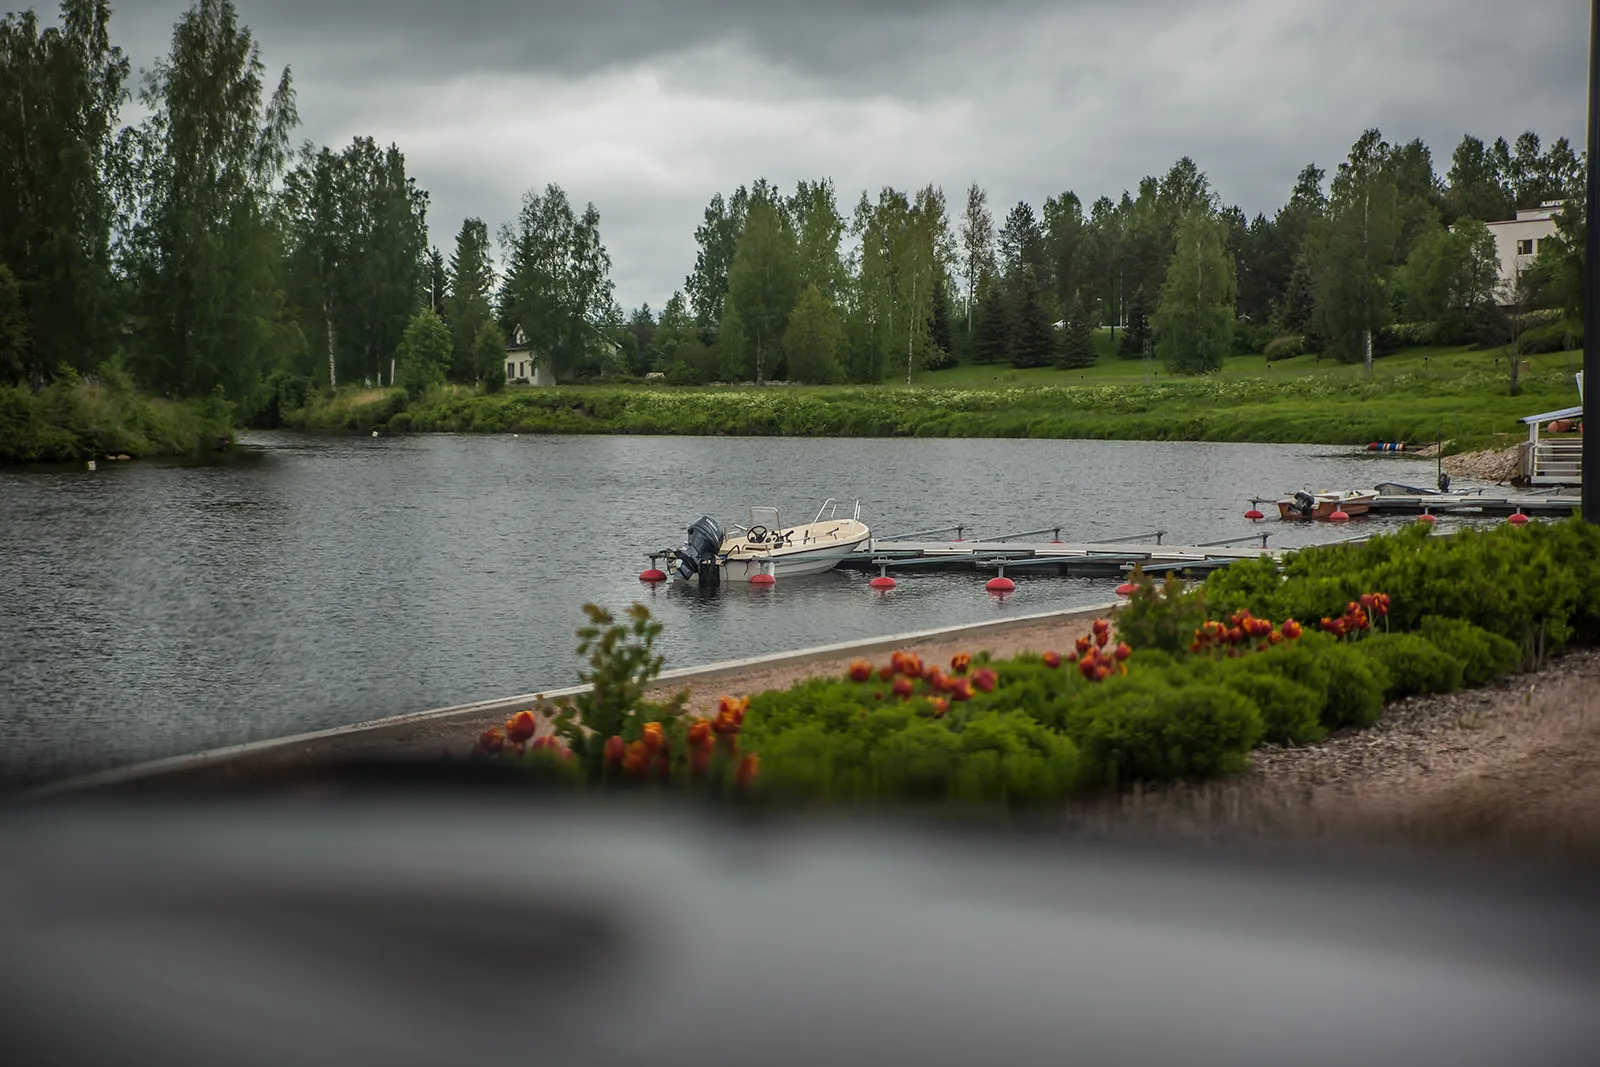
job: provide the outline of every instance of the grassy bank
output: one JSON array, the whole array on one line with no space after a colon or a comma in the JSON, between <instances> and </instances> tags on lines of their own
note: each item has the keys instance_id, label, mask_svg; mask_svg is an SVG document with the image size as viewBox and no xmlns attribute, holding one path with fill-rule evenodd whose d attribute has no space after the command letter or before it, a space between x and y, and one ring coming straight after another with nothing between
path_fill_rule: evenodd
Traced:
<instances>
[{"instance_id":1,"label":"grassy bank","mask_svg":"<svg viewBox=\"0 0 1600 1067\"><path fill-rule=\"evenodd\" d=\"M398 390L347 391L314 400L288 420L300 427L471 432L1078 438L1358 444L1370 441L1490 440L1494 435L1520 432L1519 416L1577 402L1571 372L1582 364L1576 352L1530 357L1520 396L1510 397L1505 362L1491 353L1433 347L1383 357L1370 383L1359 369L1305 357L1268 364L1261 357L1235 356L1219 374L1195 380L1147 374L1139 361L1106 361L1085 371L1030 370L969 366L925 374L912 384L846 387L712 387L699 389L635 385L511 389L491 396L449 386L409 400Z\"/></svg>"},{"instance_id":2,"label":"grassy bank","mask_svg":"<svg viewBox=\"0 0 1600 1067\"><path fill-rule=\"evenodd\" d=\"M232 441L233 430L229 405L219 401L176 402L140 395L124 377L111 373L90 381L69 377L54 382L36 394L24 387L0 387L0 463L68 462L122 455L133 457L186 455L215 448L219 442Z\"/></svg>"}]
</instances>

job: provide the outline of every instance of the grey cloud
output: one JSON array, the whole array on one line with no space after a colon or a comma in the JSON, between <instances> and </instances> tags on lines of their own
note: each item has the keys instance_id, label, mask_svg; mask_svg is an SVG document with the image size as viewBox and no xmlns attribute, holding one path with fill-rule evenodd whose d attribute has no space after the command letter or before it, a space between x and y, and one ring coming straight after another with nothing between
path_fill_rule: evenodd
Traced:
<instances>
[{"instance_id":1,"label":"grey cloud","mask_svg":"<svg viewBox=\"0 0 1600 1067\"><path fill-rule=\"evenodd\" d=\"M801 177L833 176L846 208L862 190L937 182L956 206L969 179L985 185L996 208L1074 188L1085 200L1118 193L1190 154L1224 197L1251 212L1275 210L1306 161L1332 169L1363 129L1377 125L1392 139L1423 138L1442 173L1461 134L1513 137L1526 128L1580 142L1585 121L1586 11L1567 0L1526 0L1513 11L1491 0L1206 0L1194 3L1045 0L749 4L718 0L519 4L478 0L354 4L340 0L240 0L241 19L254 30L269 66L294 65L305 137L336 145L359 133L399 142L420 182L431 190L434 241L446 248L463 216L479 215L494 228L514 214L521 190L553 180L600 207L621 301L660 304L694 262L693 229L708 197L764 174L786 188ZM181 1L129 0L118 7L113 33L139 64L161 52Z\"/></svg>"}]
</instances>

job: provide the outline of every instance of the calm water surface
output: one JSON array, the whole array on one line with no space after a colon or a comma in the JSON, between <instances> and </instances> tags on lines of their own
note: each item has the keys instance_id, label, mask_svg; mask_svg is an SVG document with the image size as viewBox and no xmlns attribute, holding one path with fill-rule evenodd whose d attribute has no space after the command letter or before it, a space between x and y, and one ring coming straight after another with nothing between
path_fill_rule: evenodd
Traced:
<instances>
[{"instance_id":1,"label":"calm water surface","mask_svg":"<svg viewBox=\"0 0 1600 1067\"><path fill-rule=\"evenodd\" d=\"M1088 441L454 436L360 438L257 433L227 462L104 464L99 472L0 470L0 743L5 781L14 784L158 756L570 684L580 668L572 633L588 600L618 609L642 598L667 626L661 642L670 667L1112 600L1115 581L1021 576L1018 593L1000 602L984 593L978 574L910 575L889 595L870 592L865 574L836 573L782 583L768 592L737 584L708 595L685 587L647 589L636 580L647 550L679 544L689 523L703 514L741 522L750 503L779 506L785 522L808 521L825 497L862 501L863 517L880 534L965 522L975 537L1061 524L1069 541L1168 530L1168 543L1209 541L1251 532L1242 515L1251 496L1394 481L1432 486L1433 462L1322 447ZM1275 546L1329 537L1330 528L1270 521ZM1347 535L1408 521L1374 519L1352 522Z\"/></svg>"}]
</instances>

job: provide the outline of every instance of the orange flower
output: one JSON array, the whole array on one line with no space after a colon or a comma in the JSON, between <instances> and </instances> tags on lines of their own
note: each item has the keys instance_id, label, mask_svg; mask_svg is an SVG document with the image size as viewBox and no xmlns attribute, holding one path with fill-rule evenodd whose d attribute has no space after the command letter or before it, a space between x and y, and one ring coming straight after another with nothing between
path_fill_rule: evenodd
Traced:
<instances>
[{"instance_id":1,"label":"orange flower","mask_svg":"<svg viewBox=\"0 0 1600 1067\"><path fill-rule=\"evenodd\" d=\"M620 765L625 755L626 746L620 736L613 736L607 739L604 749L604 758L606 763L613 767Z\"/></svg>"},{"instance_id":2,"label":"orange flower","mask_svg":"<svg viewBox=\"0 0 1600 1067\"><path fill-rule=\"evenodd\" d=\"M697 718L688 729L688 741L691 747L698 749L710 745L712 741L712 731L710 722L703 718Z\"/></svg>"},{"instance_id":3,"label":"orange flower","mask_svg":"<svg viewBox=\"0 0 1600 1067\"><path fill-rule=\"evenodd\" d=\"M644 742L636 740L627 744L622 761L622 770L631 776L640 777L647 771L650 753Z\"/></svg>"},{"instance_id":4,"label":"orange flower","mask_svg":"<svg viewBox=\"0 0 1600 1067\"><path fill-rule=\"evenodd\" d=\"M690 770L692 775L696 777L703 777L707 772L710 756L710 749L706 747L700 747L692 750L690 754Z\"/></svg>"},{"instance_id":5,"label":"orange flower","mask_svg":"<svg viewBox=\"0 0 1600 1067\"><path fill-rule=\"evenodd\" d=\"M1098 631L1095 635L1095 645L1099 648L1104 648L1109 642L1109 631Z\"/></svg>"},{"instance_id":6,"label":"orange flower","mask_svg":"<svg viewBox=\"0 0 1600 1067\"><path fill-rule=\"evenodd\" d=\"M1110 625L1108 621L1102 618L1097 618L1093 623L1091 628L1093 633L1098 636L1109 632Z\"/></svg>"},{"instance_id":7,"label":"orange flower","mask_svg":"<svg viewBox=\"0 0 1600 1067\"><path fill-rule=\"evenodd\" d=\"M642 740L647 750L652 753L659 753L666 747L666 741L661 724L657 722L649 722L643 728Z\"/></svg>"},{"instance_id":8,"label":"orange flower","mask_svg":"<svg viewBox=\"0 0 1600 1067\"><path fill-rule=\"evenodd\" d=\"M1113 654L1115 659L1119 661L1124 661L1128 659L1132 652L1131 647L1125 643L1119 643L1115 648Z\"/></svg>"},{"instance_id":9,"label":"orange flower","mask_svg":"<svg viewBox=\"0 0 1600 1067\"><path fill-rule=\"evenodd\" d=\"M906 699L910 697L913 691L913 686L911 681L905 677L900 677L895 679L893 686L893 692L902 699Z\"/></svg>"},{"instance_id":10,"label":"orange flower","mask_svg":"<svg viewBox=\"0 0 1600 1067\"><path fill-rule=\"evenodd\" d=\"M942 697L933 699L934 718L942 718L948 711L949 705L949 701Z\"/></svg>"},{"instance_id":11,"label":"orange flower","mask_svg":"<svg viewBox=\"0 0 1600 1067\"><path fill-rule=\"evenodd\" d=\"M887 681L894 676L896 672L893 666L886 666L878 668L878 678L882 681Z\"/></svg>"},{"instance_id":12,"label":"orange flower","mask_svg":"<svg viewBox=\"0 0 1600 1067\"><path fill-rule=\"evenodd\" d=\"M857 659L851 662L849 669L849 676L852 681L859 683L867 682L871 677L873 668L870 663L864 660Z\"/></svg>"},{"instance_id":13,"label":"orange flower","mask_svg":"<svg viewBox=\"0 0 1600 1067\"><path fill-rule=\"evenodd\" d=\"M507 737L514 742L523 742L533 737L537 729L537 721L532 711L525 710L517 712L506 724L505 729Z\"/></svg>"},{"instance_id":14,"label":"orange flower","mask_svg":"<svg viewBox=\"0 0 1600 1067\"><path fill-rule=\"evenodd\" d=\"M970 667L971 657L968 653L960 652L953 656L951 662L951 668L959 675L965 674Z\"/></svg>"},{"instance_id":15,"label":"orange flower","mask_svg":"<svg viewBox=\"0 0 1600 1067\"><path fill-rule=\"evenodd\" d=\"M960 702L964 702L971 699L972 693L969 682L965 679L961 679L956 682L950 691L950 699Z\"/></svg>"},{"instance_id":16,"label":"orange flower","mask_svg":"<svg viewBox=\"0 0 1600 1067\"><path fill-rule=\"evenodd\" d=\"M1080 656L1088 652L1092 645L1092 641L1090 637L1086 636L1081 636L1076 639L1075 646L1076 650Z\"/></svg>"},{"instance_id":17,"label":"orange flower","mask_svg":"<svg viewBox=\"0 0 1600 1067\"><path fill-rule=\"evenodd\" d=\"M985 693L992 692L997 680L997 675L992 669L984 668L974 673L972 677L972 685L977 689Z\"/></svg>"},{"instance_id":18,"label":"orange flower","mask_svg":"<svg viewBox=\"0 0 1600 1067\"><path fill-rule=\"evenodd\" d=\"M737 784L741 789L746 787L758 776L760 765L760 756L752 753L744 756L740 759L737 770L736 779Z\"/></svg>"}]
</instances>

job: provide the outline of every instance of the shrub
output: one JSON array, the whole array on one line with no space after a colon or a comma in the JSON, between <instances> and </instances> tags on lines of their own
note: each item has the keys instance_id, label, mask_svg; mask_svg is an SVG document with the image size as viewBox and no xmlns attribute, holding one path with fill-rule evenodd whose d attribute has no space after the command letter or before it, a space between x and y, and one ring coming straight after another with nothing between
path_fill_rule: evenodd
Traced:
<instances>
[{"instance_id":1,"label":"shrub","mask_svg":"<svg viewBox=\"0 0 1600 1067\"><path fill-rule=\"evenodd\" d=\"M1278 674L1307 688L1319 698L1317 713L1321 725L1327 729L1369 725L1380 716L1389 679L1384 665L1366 659L1348 643L1338 641L1324 634L1308 633L1298 641L1278 646L1240 661L1246 669Z\"/></svg>"},{"instance_id":2,"label":"shrub","mask_svg":"<svg viewBox=\"0 0 1600 1067\"><path fill-rule=\"evenodd\" d=\"M1259 709L1263 724L1262 740L1282 744L1304 744L1321 740L1327 733L1320 720L1320 712L1325 702L1323 696L1304 685L1287 677L1259 670L1238 669L1225 672L1218 679L1220 683L1250 699Z\"/></svg>"},{"instance_id":3,"label":"shrub","mask_svg":"<svg viewBox=\"0 0 1600 1067\"><path fill-rule=\"evenodd\" d=\"M1566 319L1527 329L1518 336L1518 346L1523 355L1544 354L1565 351L1581 347L1583 343L1583 331L1581 319Z\"/></svg>"},{"instance_id":4,"label":"shrub","mask_svg":"<svg viewBox=\"0 0 1600 1067\"><path fill-rule=\"evenodd\" d=\"M1421 634L1440 649L1461 661L1463 668L1463 683L1468 686L1478 686L1515 671L1519 665L1520 655L1516 645L1509 640L1466 621L1434 615L1422 618Z\"/></svg>"},{"instance_id":5,"label":"shrub","mask_svg":"<svg viewBox=\"0 0 1600 1067\"><path fill-rule=\"evenodd\" d=\"M1392 700L1414 695L1438 692L1453 692L1461 687L1463 678L1463 661L1446 653L1422 636L1409 633L1376 633L1352 646L1364 656L1384 667L1389 679L1385 691L1386 698Z\"/></svg>"},{"instance_id":6,"label":"shrub","mask_svg":"<svg viewBox=\"0 0 1600 1067\"><path fill-rule=\"evenodd\" d=\"M1164 677L1131 675L1086 691L1068 713L1068 730L1078 745L1083 775L1088 782L1113 786L1134 779L1156 780L1203 776L1243 769L1248 752L1260 739L1264 729L1257 705L1233 689L1201 682L1174 687Z\"/></svg>"},{"instance_id":7,"label":"shrub","mask_svg":"<svg viewBox=\"0 0 1600 1067\"><path fill-rule=\"evenodd\" d=\"M1298 357L1307 351L1306 340L1302 335L1286 335L1274 338L1266 343L1264 351L1267 363Z\"/></svg>"},{"instance_id":8,"label":"shrub","mask_svg":"<svg viewBox=\"0 0 1600 1067\"><path fill-rule=\"evenodd\" d=\"M503 392L507 384L503 365L497 362L486 369L483 373L483 386L486 394L491 395Z\"/></svg>"},{"instance_id":9,"label":"shrub","mask_svg":"<svg viewBox=\"0 0 1600 1067\"><path fill-rule=\"evenodd\" d=\"M1135 587L1126 606L1117 613L1118 634L1136 649L1178 653L1190 646L1194 632L1207 618L1204 586L1189 586L1169 571L1160 588L1140 568L1136 568L1130 580Z\"/></svg>"}]
</instances>

